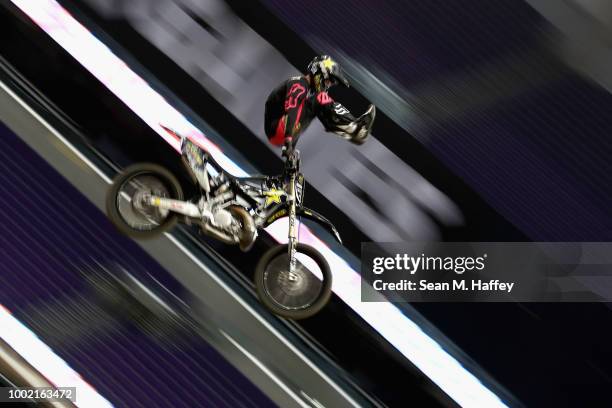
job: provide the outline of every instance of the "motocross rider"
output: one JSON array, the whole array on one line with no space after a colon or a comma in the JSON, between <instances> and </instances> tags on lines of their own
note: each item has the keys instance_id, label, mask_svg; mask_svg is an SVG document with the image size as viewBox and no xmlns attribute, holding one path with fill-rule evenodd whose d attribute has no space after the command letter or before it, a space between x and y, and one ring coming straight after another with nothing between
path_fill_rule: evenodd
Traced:
<instances>
[{"instance_id":1,"label":"motocross rider","mask_svg":"<svg viewBox=\"0 0 612 408\"><path fill-rule=\"evenodd\" d=\"M334 133L354 143L359 145L364 143L372 127L375 115L375 108L372 104L364 114L356 118L342 105L331 98L327 92L330 87L339 84L348 87L349 83L340 66L327 55L322 55L316 57L310 62L304 75L290 78L270 93L265 105L265 132L270 142L275 145L282 146L289 142L295 145L299 136L308 126L315 116L321 121L326 131Z\"/></svg>"}]
</instances>

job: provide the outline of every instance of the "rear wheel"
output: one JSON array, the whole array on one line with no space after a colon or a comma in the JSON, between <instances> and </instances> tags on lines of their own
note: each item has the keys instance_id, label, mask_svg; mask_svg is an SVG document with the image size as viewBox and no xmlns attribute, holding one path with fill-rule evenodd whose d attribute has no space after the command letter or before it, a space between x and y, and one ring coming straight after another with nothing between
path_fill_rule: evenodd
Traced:
<instances>
[{"instance_id":1,"label":"rear wheel","mask_svg":"<svg viewBox=\"0 0 612 408\"><path fill-rule=\"evenodd\" d=\"M257 266L255 274L255 284L258 295L262 303L275 314L291 319L302 319L312 316L322 309L330 299L332 286L332 275L328 264L322 255L315 249L305 244L296 244L296 267L294 272L289 272L289 263L288 244L274 247L267 251L260 260Z\"/></svg>"},{"instance_id":2,"label":"rear wheel","mask_svg":"<svg viewBox=\"0 0 612 408\"><path fill-rule=\"evenodd\" d=\"M116 176L107 194L106 201L107 214L112 223L123 233L131 237L141 239L152 238L159 235L174 226L178 219L178 214L147 204L147 197L154 196L182 200L183 194L179 181L169 171L158 165L150 163L140 163L128 167Z\"/></svg>"}]
</instances>

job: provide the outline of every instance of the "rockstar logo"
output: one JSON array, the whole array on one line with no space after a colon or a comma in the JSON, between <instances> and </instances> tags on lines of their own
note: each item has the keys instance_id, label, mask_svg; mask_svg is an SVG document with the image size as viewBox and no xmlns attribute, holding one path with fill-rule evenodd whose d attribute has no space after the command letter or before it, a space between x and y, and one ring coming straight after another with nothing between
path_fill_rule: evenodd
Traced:
<instances>
[{"instance_id":1,"label":"rockstar logo","mask_svg":"<svg viewBox=\"0 0 612 408\"><path fill-rule=\"evenodd\" d=\"M327 58L322 61L324 67L329 70L334 66L334 63L332 59L331 58Z\"/></svg>"},{"instance_id":2,"label":"rockstar logo","mask_svg":"<svg viewBox=\"0 0 612 408\"><path fill-rule=\"evenodd\" d=\"M264 193L267 197L266 196L265 206L267 206L273 203L277 203L280 204L281 202L281 197L284 191L280 190L269 190L271 191L267 191Z\"/></svg>"}]
</instances>

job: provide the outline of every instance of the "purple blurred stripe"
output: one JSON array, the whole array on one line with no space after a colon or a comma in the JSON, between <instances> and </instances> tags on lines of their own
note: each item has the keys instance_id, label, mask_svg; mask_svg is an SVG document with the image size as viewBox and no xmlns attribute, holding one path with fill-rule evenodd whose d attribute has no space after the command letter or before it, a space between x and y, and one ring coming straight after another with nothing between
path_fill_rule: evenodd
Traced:
<instances>
[{"instance_id":1,"label":"purple blurred stripe","mask_svg":"<svg viewBox=\"0 0 612 408\"><path fill-rule=\"evenodd\" d=\"M432 132L430 146L454 171L465 179L492 205L536 241L595 241L612 239L612 163L609 159L612 149L612 118L609 114L612 104L612 95L576 77L569 77L546 88L536 90L494 107L445 124Z\"/></svg>"},{"instance_id":2,"label":"purple blurred stripe","mask_svg":"<svg viewBox=\"0 0 612 408\"><path fill-rule=\"evenodd\" d=\"M453 71L467 69L488 59L522 47L538 34L537 30L545 21L525 3L509 0L475 0L385 1L350 0L339 2L319 0L305 2L292 0L261 0L264 4L287 24L293 30L306 40L318 37L329 43L335 49L340 49L365 65L376 64L393 76L408 89L413 84L429 80Z\"/></svg>"}]
</instances>

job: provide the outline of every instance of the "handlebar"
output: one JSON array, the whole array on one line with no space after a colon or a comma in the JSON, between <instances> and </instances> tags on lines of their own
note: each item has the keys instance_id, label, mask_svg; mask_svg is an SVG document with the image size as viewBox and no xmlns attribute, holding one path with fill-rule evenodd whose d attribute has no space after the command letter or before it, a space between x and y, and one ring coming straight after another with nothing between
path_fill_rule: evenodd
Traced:
<instances>
[{"instance_id":1,"label":"handlebar","mask_svg":"<svg viewBox=\"0 0 612 408\"><path fill-rule=\"evenodd\" d=\"M285 154L289 154L295 149L295 145L293 142L293 138L291 137L286 137L284 141L284 144L282 148L283 156L287 155Z\"/></svg>"}]
</instances>

